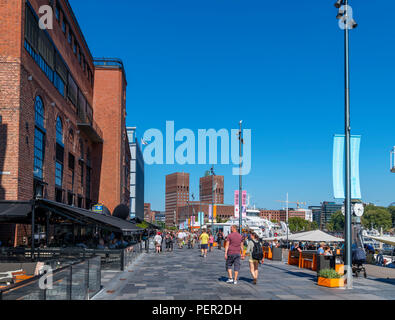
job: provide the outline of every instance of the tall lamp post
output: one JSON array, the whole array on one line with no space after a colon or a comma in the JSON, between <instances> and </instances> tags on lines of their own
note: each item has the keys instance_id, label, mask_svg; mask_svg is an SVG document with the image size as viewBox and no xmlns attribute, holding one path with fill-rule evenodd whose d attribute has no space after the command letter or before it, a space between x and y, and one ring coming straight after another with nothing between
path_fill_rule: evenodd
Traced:
<instances>
[{"instance_id":1,"label":"tall lamp post","mask_svg":"<svg viewBox=\"0 0 395 320\"><path fill-rule=\"evenodd\" d=\"M244 142L242 134L242 121L243 123L242 119L239 123L239 131L238 135L239 143L239 232L241 235L242 231L242 183L242 144L244 144Z\"/></svg>"},{"instance_id":2,"label":"tall lamp post","mask_svg":"<svg viewBox=\"0 0 395 320\"><path fill-rule=\"evenodd\" d=\"M349 30L357 27L357 24L352 16L352 9L349 5L349 0L336 0L335 7L339 9L337 19L340 19L339 25L344 31L344 37L345 81L345 181L345 250L345 264L347 284L347 289L352 289L352 233L351 226L352 222L351 193L351 169L350 144L351 137L350 114L350 79L349 56Z\"/></svg>"},{"instance_id":3,"label":"tall lamp post","mask_svg":"<svg viewBox=\"0 0 395 320\"><path fill-rule=\"evenodd\" d=\"M210 171L211 171L212 179L212 205L211 222L211 232L214 233L213 228L214 228L213 223L214 225L214 198L216 191L216 183L214 186L214 176L216 175L214 171L214 165L213 165Z\"/></svg>"}]
</instances>

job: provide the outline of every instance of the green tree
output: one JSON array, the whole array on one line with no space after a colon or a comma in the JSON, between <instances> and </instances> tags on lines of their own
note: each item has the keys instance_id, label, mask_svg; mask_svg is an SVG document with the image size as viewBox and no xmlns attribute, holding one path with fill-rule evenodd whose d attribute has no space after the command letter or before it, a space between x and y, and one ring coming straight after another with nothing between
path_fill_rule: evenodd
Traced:
<instances>
[{"instance_id":1,"label":"green tree","mask_svg":"<svg viewBox=\"0 0 395 320\"><path fill-rule=\"evenodd\" d=\"M372 227L378 230L379 231L382 227L384 231L388 231L392 226L392 216L390 212L387 208L375 206L373 205L369 205L365 208L365 212L361 220L364 227L369 229Z\"/></svg>"},{"instance_id":2,"label":"green tree","mask_svg":"<svg viewBox=\"0 0 395 320\"><path fill-rule=\"evenodd\" d=\"M327 225L327 229L330 231L340 231L344 230L345 218L341 211L338 211L332 215L330 221Z\"/></svg>"},{"instance_id":3,"label":"green tree","mask_svg":"<svg viewBox=\"0 0 395 320\"><path fill-rule=\"evenodd\" d=\"M291 232L297 232L306 231L317 230L318 228L318 226L316 222L311 222L299 217L291 217L293 218L289 218L289 228Z\"/></svg>"},{"instance_id":4,"label":"green tree","mask_svg":"<svg viewBox=\"0 0 395 320\"><path fill-rule=\"evenodd\" d=\"M389 212L391 213L392 219L392 228L394 228L395 226L395 206L392 206L388 208Z\"/></svg>"}]
</instances>

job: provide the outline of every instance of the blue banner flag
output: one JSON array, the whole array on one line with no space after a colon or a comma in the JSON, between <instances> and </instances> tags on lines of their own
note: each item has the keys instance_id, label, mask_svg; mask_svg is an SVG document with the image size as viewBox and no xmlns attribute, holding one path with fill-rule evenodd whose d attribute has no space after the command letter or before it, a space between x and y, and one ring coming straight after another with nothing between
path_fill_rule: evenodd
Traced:
<instances>
[{"instance_id":1,"label":"blue banner flag","mask_svg":"<svg viewBox=\"0 0 395 320\"><path fill-rule=\"evenodd\" d=\"M333 160L333 178L334 198L339 199L345 199L345 135L335 135L334 139ZM351 143L350 147L351 151L351 199L361 199L360 181L359 174L359 158L360 150L361 136L351 136Z\"/></svg>"}]
</instances>

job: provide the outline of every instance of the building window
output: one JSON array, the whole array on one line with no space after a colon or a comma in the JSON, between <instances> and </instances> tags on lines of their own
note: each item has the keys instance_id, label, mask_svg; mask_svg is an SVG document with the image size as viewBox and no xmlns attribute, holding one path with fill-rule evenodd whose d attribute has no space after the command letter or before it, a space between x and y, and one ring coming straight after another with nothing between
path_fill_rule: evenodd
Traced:
<instances>
[{"instance_id":1,"label":"building window","mask_svg":"<svg viewBox=\"0 0 395 320\"><path fill-rule=\"evenodd\" d=\"M36 178L43 179L43 167L44 159L45 145L44 114L44 109L42 99L38 96L35 101L35 121L36 127L35 127L34 150L34 175Z\"/></svg>"},{"instance_id":2,"label":"building window","mask_svg":"<svg viewBox=\"0 0 395 320\"><path fill-rule=\"evenodd\" d=\"M62 187L63 169L63 164L57 161L56 162L56 167L55 182L56 186Z\"/></svg>"},{"instance_id":3,"label":"building window","mask_svg":"<svg viewBox=\"0 0 395 320\"><path fill-rule=\"evenodd\" d=\"M58 6L59 5L56 5L55 10L55 16L58 21L60 20L60 10Z\"/></svg>"},{"instance_id":4,"label":"building window","mask_svg":"<svg viewBox=\"0 0 395 320\"><path fill-rule=\"evenodd\" d=\"M65 35L66 33L67 27L66 26L67 24L63 18L62 25L62 30Z\"/></svg>"},{"instance_id":5,"label":"building window","mask_svg":"<svg viewBox=\"0 0 395 320\"><path fill-rule=\"evenodd\" d=\"M56 159L55 184L60 187L62 186L63 178L63 164L64 160L63 131L63 126L60 117L57 117L56 126Z\"/></svg>"},{"instance_id":6,"label":"building window","mask_svg":"<svg viewBox=\"0 0 395 320\"><path fill-rule=\"evenodd\" d=\"M68 41L71 46L72 42L73 36L71 31L69 29L68 37Z\"/></svg>"},{"instance_id":7,"label":"building window","mask_svg":"<svg viewBox=\"0 0 395 320\"><path fill-rule=\"evenodd\" d=\"M56 126L56 142L62 145L63 145L63 127L62 122L60 118L61 117L57 117Z\"/></svg>"}]
</instances>

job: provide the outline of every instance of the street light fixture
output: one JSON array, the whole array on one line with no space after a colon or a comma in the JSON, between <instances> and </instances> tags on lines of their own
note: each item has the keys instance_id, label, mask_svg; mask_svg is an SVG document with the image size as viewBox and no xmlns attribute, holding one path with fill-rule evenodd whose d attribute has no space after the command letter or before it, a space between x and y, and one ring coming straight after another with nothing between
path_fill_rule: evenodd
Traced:
<instances>
[{"instance_id":1,"label":"street light fixture","mask_svg":"<svg viewBox=\"0 0 395 320\"><path fill-rule=\"evenodd\" d=\"M337 0L335 4L333 5L337 8L340 8L344 3L343 2L345 1L341 0Z\"/></svg>"}]
</instances>

